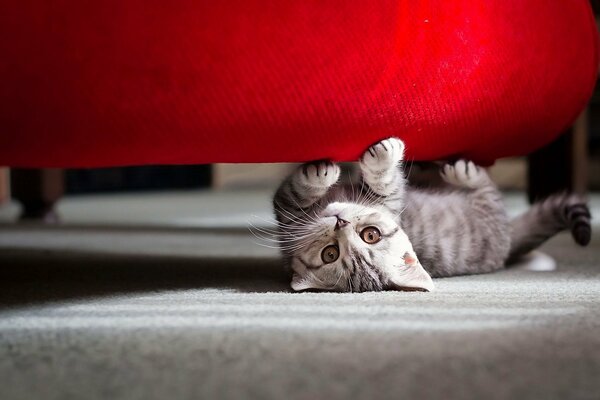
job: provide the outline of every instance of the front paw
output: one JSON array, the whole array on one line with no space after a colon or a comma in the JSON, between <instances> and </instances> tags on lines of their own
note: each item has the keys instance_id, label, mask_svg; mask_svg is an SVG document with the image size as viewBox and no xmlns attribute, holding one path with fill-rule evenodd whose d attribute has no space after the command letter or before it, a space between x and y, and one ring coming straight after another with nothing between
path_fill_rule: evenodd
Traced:
<instances>
[{"instance_id":1,"label":"front paw","mask_svg":"<svg viewBox=\"0 0 600 400\"><path fill-rule=\"evenodd\" d=\"M396 168L399 162L403 160L405 144L400 139L391 137L391 138L385 139L368 148L362 156L360 160L360 165L362 170L377 174L388 170Z\"/></svg>"},{"instance_id":2,"label":"front paw","mask_svg":"<svg viewBox=\"0 0 600 400\"><path fill-rule=\"evenodd\" d=\"M317 188L328 188L338 181L340 174L340 169L338 165L330 161L317 161L304 164L298 169L298 175L299 181L303 186Z\"/></svg>"}]
</instances>

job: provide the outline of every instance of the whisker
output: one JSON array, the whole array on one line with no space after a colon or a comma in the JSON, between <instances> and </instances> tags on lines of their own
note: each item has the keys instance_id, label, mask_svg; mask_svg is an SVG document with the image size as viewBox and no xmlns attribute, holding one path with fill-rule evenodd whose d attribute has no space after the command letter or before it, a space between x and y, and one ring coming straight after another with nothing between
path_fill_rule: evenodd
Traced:
<instances>
[{"instance_id":1,"label":"whisker","mask_svg":"<svg viewBox=\"0 0 600 400\"><path fill-rule=\"evenodd\" d=\"M333 288L337 287L338 284L343 275L344 275L345 271L342 269L340 272L339 276L336 282L330 287Z\"/></svg>"},{"instance_id":2,"label":"whisker","mask_svg":"<svg viewBox=\"0 0 600 400\"><path fill-rule=\"evenodd\" d=\"M281 243L302 242L306 239L313 236L312 232L308 232L305 234L300 235L296 235L289 233L277 233L275 234L271 232L262 230L262 229L251 225L248 228L251 233L256 237L266 241Z\"/></svg>"},{"instance_id":3,"label":"whisker","mask_svg":"<svg viewBox=\"0 0 600 400\"><path fill-rule=\"evenodd\" d=\"M288 210L282 207L279 203L275 202L276 207L275 211L280 213L287 218L292 222L296 222L303 219L302 215L296 215L292 213Z\"/></svg>"},{"instance_id":4,"label":"whisker","mask_svg":"<svg viewBox=\"0 0 600 400\"><path fill-rule=\"evenodd\" d=\"M414 157L410 160L410 164L408 172L407 171L406 176L407 180L409 178L412 171L412 169L414 162ZM404 161L403 162L404 164Z\"/></svg>"},{"instance_id":5,"label":"whisker","mask_svg":"<svg viewBox=\"0 0 600 400\"><path fill-rule=\"evenodd\" d=\"M306 213L305 209L300 206L296 200L292 198L292 199L296 205L309 219L314 222L318 222L315 218L311 217L308 213Z\"/></svg>"}]
</instances>

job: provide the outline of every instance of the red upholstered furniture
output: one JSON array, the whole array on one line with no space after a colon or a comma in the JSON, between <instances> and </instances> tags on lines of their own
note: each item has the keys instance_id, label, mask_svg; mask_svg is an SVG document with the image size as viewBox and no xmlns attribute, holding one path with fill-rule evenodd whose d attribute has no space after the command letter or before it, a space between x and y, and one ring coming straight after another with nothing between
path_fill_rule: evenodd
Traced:
<instances>
[{"instance_id":1,"label":"red upholstered furniture","mask_svg":"<svg viewBox=\"0 0 600 400\"><path fill-rule=\"evenodd\" d=\"M173 163L302 161L323 158L354 160L369 143L393 134L407 141L408 157L421 160L462 156L486 163L503 156L524 154L552 140L571 123L590 97L598 65L597 32L587 0L451 0L287 1L241 0L215 2L192 0L153 1L139 0L67 1L0 0L0 165L31 167L78 167Z\"/></svg>"}]
</instances>

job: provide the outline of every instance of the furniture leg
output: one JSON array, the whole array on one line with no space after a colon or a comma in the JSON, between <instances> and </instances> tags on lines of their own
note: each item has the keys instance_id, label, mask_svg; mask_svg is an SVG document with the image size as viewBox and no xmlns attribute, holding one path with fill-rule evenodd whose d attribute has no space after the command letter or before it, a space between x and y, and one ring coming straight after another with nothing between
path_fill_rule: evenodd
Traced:
<instances>
[{"instance_id":1,"label":"furniture leg","mask_svg":"<svg viewBox=\"0 0 600 400\"><path fill-rule=\"evenodd\" d=\"M64 192L64 171L60 169L17 169L11 169L11 188L12 196L21 203L23 209L20 220L41 220L48 223L58 222L58 215L55 209L55 205Z\"/></svg>"},{"instance_id":2,"label":"furniture leg","mask_svg":"<svg viewBox=\"0 0 600 400\"><path fill-rule=\"evenodd\" d=\"M542 199L554 193L565 191L583 194L587 191L588 182L587 117L585 111L578 119L573 126L554 141L542 148L528 155L528 198L530 202Z\"/></svg>"}]
</instances>

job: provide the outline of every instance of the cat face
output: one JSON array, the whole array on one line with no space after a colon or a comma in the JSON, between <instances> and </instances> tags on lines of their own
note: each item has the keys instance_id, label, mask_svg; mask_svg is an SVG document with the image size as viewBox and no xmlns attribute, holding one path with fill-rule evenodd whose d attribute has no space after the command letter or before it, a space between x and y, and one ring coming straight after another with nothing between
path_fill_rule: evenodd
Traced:
<instances>
[{"instance_id":1,"label":"cat face","mask_svg":"<svg viewBox=\"0 0 600 400\"><path fill-rule=\"evenodd\" d=\"M302 239L289 254L293 271L292 288L297 291L312 289L319 290L342 291L414 290L432 291L434 286L431 278L418 261L407 235L395 221L394 217L386 208L377 206L367 207L358 204L337 202L330 204L321 212L304 224L301 229Z\"/></svg>"}]
</instances>

